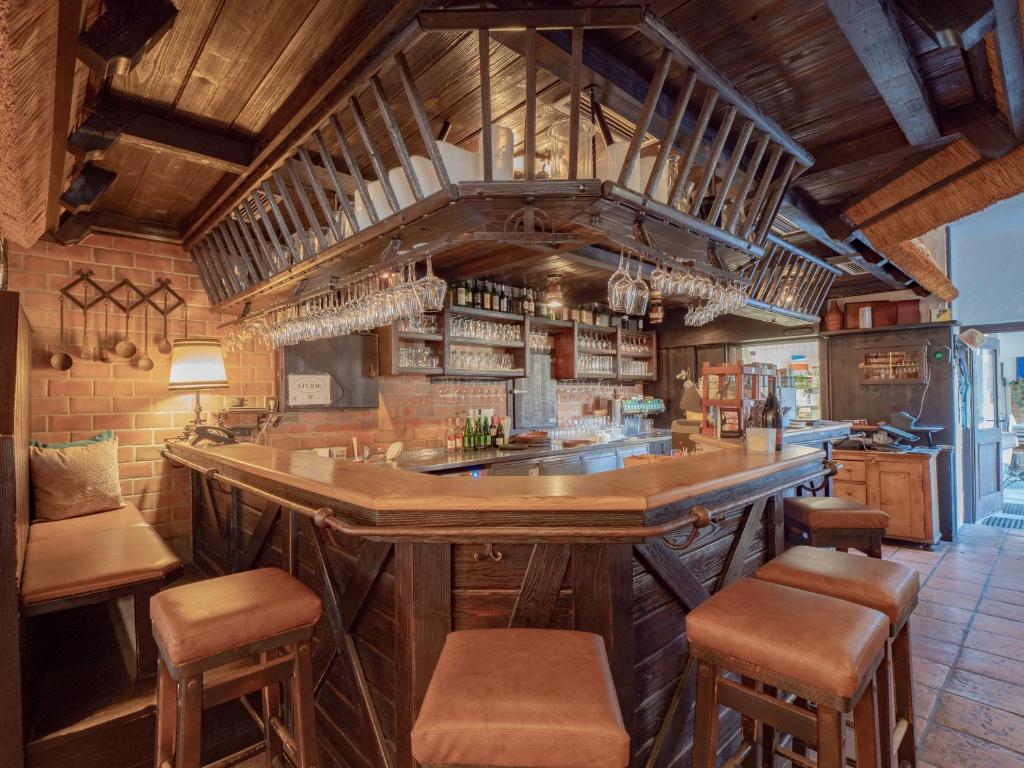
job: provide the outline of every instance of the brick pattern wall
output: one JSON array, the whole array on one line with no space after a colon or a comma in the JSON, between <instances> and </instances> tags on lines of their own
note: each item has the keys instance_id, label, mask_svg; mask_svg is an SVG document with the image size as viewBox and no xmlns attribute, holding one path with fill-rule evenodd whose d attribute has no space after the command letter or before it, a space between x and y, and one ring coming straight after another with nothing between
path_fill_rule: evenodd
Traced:
<instances>
[{"instance_id":1,"label":"brick pattern wall","mask_svg":"<svg viewBox=\"0 0 1024 768\"><path fill-rule=\"evenodd\" d=\"M118 436L122 491L157 529L186 553L190 522L188 475L184 470L173 470L159 455L164 440L177 435L192 415L193 395L168 392L169 358L155 349L163 333L162 321L152 314L149 319L148 352L156 365L148 372L114 354L113 347L123 334L123 316L111 311L105 344L110 362L80 359L83 321L81 310L65 307L66 338L75 365L66 373L49 367L49 354L59 348L59 289L73 279L79 269L89 269L98 283L107 288L126 277L144 289L155 287L157 278L166 277L188 303L188 335L218 337L218 325L227 318L211 310L191 262L178 246L95 234L73 248L40 241L30 249L10 249L10 288L19 292L33 327L32 422L33 436L48 443L78 439L112 428ZM378 409L286 414L280 426L267 432L266 442L279 448L298 449L351 445L352 438L380 453L391 441L402 440L407 448L443 446L448 418L463 418L466 410L491 409L502 417L509 412L504 391L494 385L466 382L455 395L438 382L419 376L381 377ZM244 397L261 406L266 396L276 395L279 356L267 350L251 348L226 355L229 389L202 394L204 412L223 408L227 398ZM560 386L558 409L560 419L592 412L600 397L612 395L613 388ZM98 305L89 315L89 335L95 345L104 335L103 309ZM141 350L144 319L137 311L130 320L131 337ZM168 324L171 339L185 335L185 320L179 311ZM623 387L621 391L640 393L641 387Z\"/></svg>"}]
</instances>

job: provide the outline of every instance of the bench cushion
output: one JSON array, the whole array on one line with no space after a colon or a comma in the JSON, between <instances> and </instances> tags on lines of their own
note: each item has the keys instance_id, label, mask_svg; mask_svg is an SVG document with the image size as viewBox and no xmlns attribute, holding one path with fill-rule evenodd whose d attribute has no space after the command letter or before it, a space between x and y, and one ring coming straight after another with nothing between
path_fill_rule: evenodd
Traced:
<instances>
[{"instance_id":1,"label":"bench cushion","mask_svg":"<svg viewBox=\"0 0 1024 768\"><path fill-rule=\"evenodd\" d=\"M163 578L181 568L181 563L154 529L146 525L130 525L67 536L34 536L30 530L21 589L22 604L27 606L68 597L83 595Z\"/></svg>"},{"instance_id":2,"label":"bench cushion","mask_svg":"<svg viewBox=\"0 0 1024 768\"><path fill-rule=\"evenodd\" d=\"M134 504L127 502L121 508L58 521L39 521L32 524L29 530L29 540L40 541L69 536L75 536L113 529L135 526L148 526L140 512Z\"/></svg>"},{"instance_id":3,"label":"bench cushion","mask_svg":"<svg viewBox=\"0 0 1024 768\"><path fill-rule=\"evenodd\" d=\"M418 763L436 765L545 766L549 768L624 768L630 761L630 739L624 728L602 638L590 633L559 630L518 629L464 630L448 634L411 735L412 752Z\"/></svg>"},{"instance_id":4,"label":"bench cushion","mask_svg":"<svg viewBox=\"0 0 1024 768\"><path fill-rule=\"evenodd\" d=\"M315 625L321 616L321 600L298 579L277 568L263 568L210 579L165 590L152 598L150 607L153 630L168 660L177 665L206 658L293 630Z\"/></svg>"}]
</instances>

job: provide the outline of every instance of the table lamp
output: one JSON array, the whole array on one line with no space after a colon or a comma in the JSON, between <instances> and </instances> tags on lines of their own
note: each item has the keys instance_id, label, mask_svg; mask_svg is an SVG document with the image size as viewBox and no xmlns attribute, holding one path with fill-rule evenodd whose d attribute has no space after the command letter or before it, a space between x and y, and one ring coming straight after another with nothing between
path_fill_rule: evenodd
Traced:
<instances>
[{"instance_id":1,"label":"table lamp","mask_svg":"<svg viewBox=\"0 0 1024 768\"><path fill-rule=\"evenodd\" d=\"M200 390L220 389L228 387L222 347L219 340L206 338L186 338L173 341L169 385L169 391L195 391L194 420L186 425L181 439L189 438L197 425L201 424Z\"/></svg>"}]
</instances>

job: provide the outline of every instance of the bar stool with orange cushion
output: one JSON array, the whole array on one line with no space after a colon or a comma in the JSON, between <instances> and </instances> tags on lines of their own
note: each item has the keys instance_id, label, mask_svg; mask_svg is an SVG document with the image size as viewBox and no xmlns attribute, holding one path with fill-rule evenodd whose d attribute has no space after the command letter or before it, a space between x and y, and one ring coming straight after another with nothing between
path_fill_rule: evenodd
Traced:
<instances>
[{"instance_id":1,"label":"bar stool with orange cushion","mask_svg":"<svg viewBox=\"0 0 1024 768\"><path fill-rule=\"evenodd\" d=\"M889 622L889 639L886 644L886 654L878 673L879 712L881 719L880 735L884 765L895 766L907 762L912 766L917 766L912 695L912 668L909 619L918 602L919 578L917 571L898 563L801 546L787 551L760 568L754 576L758 579L840 599L871 608L884 614Z\"/></svg>"},{"instance_id":2,"label":"bar stool with orange cushion","mask_svg":"<svg viewBox=\"0 0 1024 768\"><path fill-rule=\"evenodd\" d=\"M590 633L545 629L458 630L447 637L411 735L413 757L422 765L468 766L473 765L544 768L624 768L630 762L629 737L624 728L602 637Z\"/></svg>"},{"instance_id":3,"label":"bar stool with orange cushion","mask_svg":"<svg viewBox=\"0 0 1024 768\"><path fill-rule=\"evenodd\" d=\"M814 547L833 547L842 552L855 548L873 557L881 558L881 541L889 521L889 515L882 511L845 498L804 496L800 497L785 497L784 503L786 541L790 546L807 545Z\"/></svg>"},{"instance_id":4,"label":"bar stool with orange cushion","mask_svg":"<svg viewBox=\"0 0 1024 768\"><path fill-rule=\"evenodd\" d=\"M301 582L279 569L267 568L233 574L166 590L151 599L152 628L160 653L157 700L156 768L200 768L201 710L262 689L264 730L268 761L280 760L283 749L298 768L312 768L316 763L315 717L311 665L311 636L321 613L321 600ZM289 681L295 736L286 730L282 720L279 683ZM240 659L244 664L225 668Z\"/></svg>"},{"instance_id":5,"label":"bar stool with orange cushion","mask_svg":"<svg viewBox=\"0 0 1024 768\"><path fill-rule=\"evenodd\" d=\"M772 765L775 753L801 764L794 754L762 740L761 722L792 735L816 748L819 768L844 768L845 714L855 713L855 752L858 768L875 768L881 764L876 711L876 673L883 659L888 627L885 616L875 610L831 597L749 578L725 587L688 613L685 624L690 653L698 662L693 768L715 768L720 704L739 712L745 722L739 752L727 761L727 765ZM817 704L815 712L792 705L774 695L776 691L791 693ZM743 677L743 684L724 677L731 672Z\"/></svg>"}]
</instances>

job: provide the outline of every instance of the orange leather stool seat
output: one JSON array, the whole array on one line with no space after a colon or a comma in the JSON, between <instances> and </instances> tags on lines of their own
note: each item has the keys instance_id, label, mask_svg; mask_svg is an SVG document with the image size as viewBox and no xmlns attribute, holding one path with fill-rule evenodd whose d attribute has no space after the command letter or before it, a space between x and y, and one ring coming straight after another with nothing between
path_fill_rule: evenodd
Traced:
<instances>
[{"instance_id":1,"label":"orange leather stool seat","mask_svg":"<svg viewBox=\"0 0 1024 768\"><path fill-rule=\"evenodd\" d=\"M848 499L836 497L785 497L784 502L784 515L810 528L835 529L885 529L889 522L889 515L877 509L869 507Z\"/></svg>"},{"instance_id":2,"label":"orange leather stool seat","mask_svg":"<svg viewBox=\"0 0 1024 768\"><path fill-rule=\"evenodd\" d=\"M412 753L420 764L511 766L532 766L536 768L624 768L630 761L629 736L624 728L602 637L585 632L539 629L458 630L447 637L412 733Z\"/></svg>"},{"instance_id":3,"label":"orange leather stool seat","mask_svg":"<svg viewBox=\"0 0 1024 768\"><path fill-rule=\"evenodd\" d=\"M321 613L321 602L318 596L303 584L280 569L264 568L193 583L163 591L152 598L150 609L154 633L167 660L176 665L212 656L295 629L315 625Z\"/></svg>"},{"instance_id":4,"label":"orange leather stool seat","mask_svg":"<svg viewBox=\"0 0 1024 768\"><path fill-rule=\"evenodd\" d=\"M888 635L888 622L879 612L837 599L754 579L743 579L716 593L686 615L686 632L692 655L703 659L705 649L769 671L780 677L794 679L839 698L847 699L853 696L867 675L873 672Z\"/></svg>"},{"instance_id":5,"label":"orange leather stool seat","mask_svg":"<svg viewBox=\"0 0 1024 768\"><path fill-rule=\"evenodd\" d=\"M805 546L798 546L790 549L761 567L754 575L757 579L836 598L871 608L886 615L892 625L898 623L916 603L919 587L919 576L916 570L894 562Z\"/></svg>"}]
</instances>

